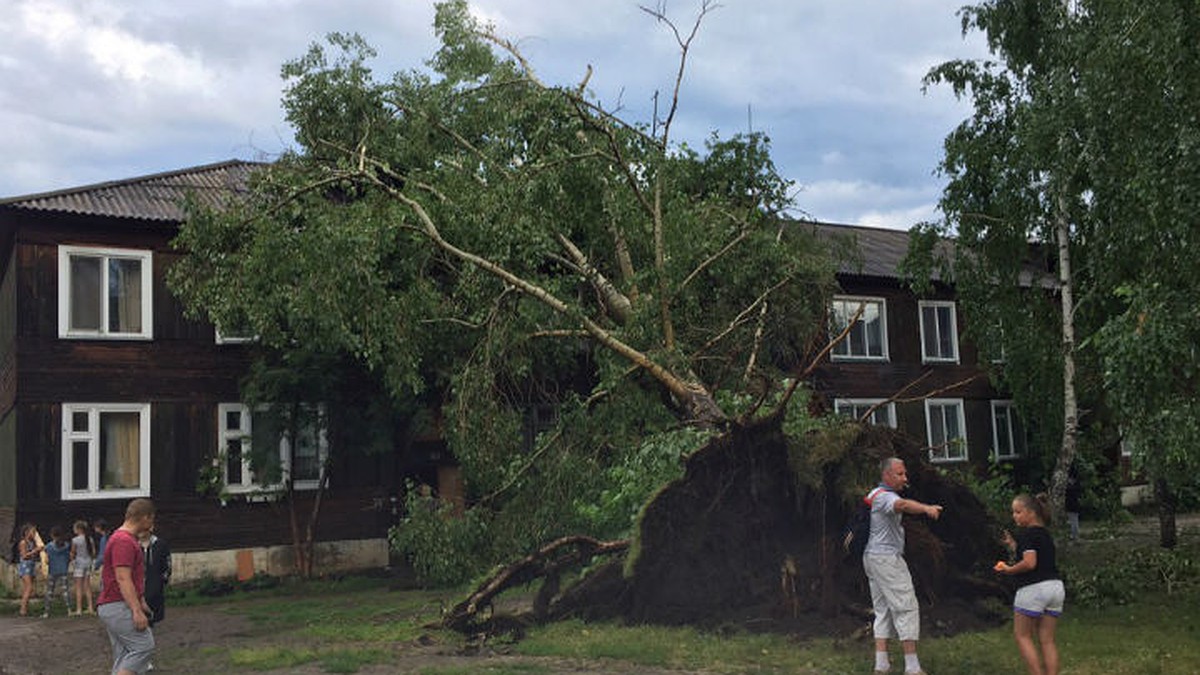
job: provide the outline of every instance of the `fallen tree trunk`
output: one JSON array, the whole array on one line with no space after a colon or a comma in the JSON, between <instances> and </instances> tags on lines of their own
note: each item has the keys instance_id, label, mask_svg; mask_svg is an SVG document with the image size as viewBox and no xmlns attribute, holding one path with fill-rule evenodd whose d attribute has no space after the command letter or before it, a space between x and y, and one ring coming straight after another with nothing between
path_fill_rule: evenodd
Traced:
<instances>
[{"instance_id":1,"label":"fallen tree trunk","mask_svg":"<svg viewBox=\"0 0 1200 675\"><path fill-rule=\"evenodd\" d=\"M536 618L544 617L559 586L560 575L564 570L576 568L596 557L625 552L629 546L629 540L600 541L591 537L576 535L559 538L545 545L535 552L498 570L486 580L468 597L453 607L443 619L443 626L462 632L469 632L485 622L480 620L480 614L491 607L495 597L510 588L525 585L539 578L546 580L534 604Z\"/></svg>"}]
</instances>

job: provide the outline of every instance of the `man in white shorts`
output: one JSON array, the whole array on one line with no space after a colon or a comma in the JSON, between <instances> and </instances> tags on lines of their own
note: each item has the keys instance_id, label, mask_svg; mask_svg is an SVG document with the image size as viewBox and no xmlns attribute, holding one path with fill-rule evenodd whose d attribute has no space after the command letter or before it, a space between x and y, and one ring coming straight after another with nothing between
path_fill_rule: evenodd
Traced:
<instances>
[{"instance_id":1,"label":"man in white shorts","mask_svg":"<svg viewBox=\"0 0 1200 675\"><path fill-rule=\"evenodd\" d=\"M920 621L918 603L910 573L904 558L905 535L902 523L902 514L924 515L935 520L940 517L943 507L900 497L898 493L909 485L904 461L891 456L881 462L881 484L863 499L871 505L870 534L863 555L863 565L868 578L875 616L873 630L875 641L875 674L890 672L888 640L894 638L901 640L905 663L904 672L910 675L923 674L916 651Z\"/></svg>"}]
</instances>

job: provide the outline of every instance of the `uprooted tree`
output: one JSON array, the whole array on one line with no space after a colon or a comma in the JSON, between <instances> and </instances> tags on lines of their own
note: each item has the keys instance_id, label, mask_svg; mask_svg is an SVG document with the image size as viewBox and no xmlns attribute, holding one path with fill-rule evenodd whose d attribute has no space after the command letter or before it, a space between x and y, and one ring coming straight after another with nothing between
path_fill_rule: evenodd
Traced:
<instances>
[{"instance_id":1,"label":"uprooted tree","mask_svg":"<svg viewBox=\"0 0 1200 675\"><path fill-rule=\"evenodd\" d=\"M336 35L285 67L285 107L299 146L258 171L245 200L224 212L196 214L183 228L178 243L191 253L172 271L175 290L218 325L244 326L266 350L304 349L350 355L377 376L395 400L421 399L445 412L447 441L463 468L475 510L487 513L487 553L492 560L542 550L492 585L497 588L535 575L555 577L565 564L624 547L597 540L627 536L648 498L674 479L640 517L642 536L633 542L627 613L670 621L644 604L662 587L652 580L665 552L654 534L656 518L682 518L697 530L688 540L703 548L679 550L736 570L750 551L763 554L731 587L756 597L766 576L778 577L782 550L812 561L847 499L837 463L822 464L807 456L802 394L795 394L800 367L821 358L828 343L825 313L836 267L828 250L809 230L782 218L791 185L775 171L764 135L713 136L701 152L671 138L689 48L703 17L716 6L704 2L692 30L680 31L662 12L646 10L676 35L681 55L663 114L646 124L631 123L603 106L589 90L590 67L572 87L543 83L514 44L472 19L465 1L438 4L435 25L443 46L422 69L378 81L366 64L374 52L356 36ZM704 545L731 529L774 541L735 550ZM720 457L711 492L691 493L683 473L704 472L708 456ZM588 590L582 586L539 602L546 613ZM753 529L738 525L737 513L773 508ZM987 535L981 510L965 538ZM790 462L820 470L820 475L784 471ZM478 597L467 621L490 597ZM531 421L530 409L554 412Z\"/></svg>"}]
</instances>

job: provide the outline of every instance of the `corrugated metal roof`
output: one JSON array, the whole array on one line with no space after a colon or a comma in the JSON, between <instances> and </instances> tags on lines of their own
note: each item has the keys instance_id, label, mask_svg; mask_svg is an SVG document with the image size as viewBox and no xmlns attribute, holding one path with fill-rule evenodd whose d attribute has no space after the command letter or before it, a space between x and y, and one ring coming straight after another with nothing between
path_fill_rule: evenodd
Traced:
<instances>
[{"instance_id":1,"label":"corrugated metal roof","mask_svg":"<svg viewBox=\"0 0 1200 675\"><path fill-rule=\"evenodd\" d=\"M186 197L191 196L204 206L219 207L229 203L230 199L245 192L250 173L262 164L238 160L222 162L167 172L50 192L0 199L0 208L20 209L165 222L181 222L184 218L183 204Z\"/></svg>"}]
</instances>

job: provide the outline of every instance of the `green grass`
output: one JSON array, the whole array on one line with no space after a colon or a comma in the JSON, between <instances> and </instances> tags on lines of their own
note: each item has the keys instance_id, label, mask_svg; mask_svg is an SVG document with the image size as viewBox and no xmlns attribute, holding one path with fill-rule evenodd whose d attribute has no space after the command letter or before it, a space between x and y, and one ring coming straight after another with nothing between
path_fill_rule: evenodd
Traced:
<instances>
[{"instance_id":1,"label":"green grass","mask_svg":"<svg viewBox=\"0 0 1200 675\"><path fill-rule=\"evenodd\" d=\"M515 644L493 645L504 657L441 657L458 652L467 642L461 635L435 627L443 611L463 596L466 591L391 591L384 579L348 578L334 581L297 582L215 598L192 597L184 590L177 605L201 604L249 621L250 631L219 647L205 647L187 654L163 654L166 668L206 663L215 672L286 672L302 667L333 673L353 673L377 664L426 675L538 675L576 669L582 664L607 672L634 673L655 669L716 675L784 673L822 674L859 673L870 671L872 642L826 639L803 641L784 635L710 633L694 629L567 621L531 628L526 638ZM1195 566L1183 570L1170 595L1154 579L1165 559L1145 531L1127 532L1115 527L1075 546L1062 546L1060 558L1075 580L1091 576L1128 591L1088 607L1069 595L1058 638L1064 674L1200 674L1200 570ZM1024 673L1008 623L990 630L921 641L922 665L931 673ZM1180 557L1200 559L1200 532L1183 530L1180 537ZM901 661L898 647L893 647L893 667Z\"/></svg>"}]
</instances>

